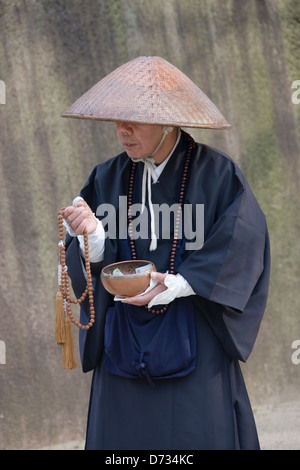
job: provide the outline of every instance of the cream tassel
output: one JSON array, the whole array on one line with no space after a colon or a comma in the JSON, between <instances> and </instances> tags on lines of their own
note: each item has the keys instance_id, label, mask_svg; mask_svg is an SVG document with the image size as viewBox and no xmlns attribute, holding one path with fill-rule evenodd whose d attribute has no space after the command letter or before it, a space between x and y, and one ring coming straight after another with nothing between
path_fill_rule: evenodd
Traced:
<instances>
[{"instance_id":1,"label":"cream tassel","mask_svg":"<svg viewBox=\"0 0 300 470\"><path fill-rule=\"evenodd\" d=\"M64 344L66 341L65 322L64 318L63 299L62 293L58 290L56 297L56 316L55 335L56 341L58 345Z\"/></svg>"},{"instance_id":2,"label":"cream tassel","mask_svg":"<svg viewBox=\"0 0 300 470\"><path fill-rule=\"evenodd\" d=\"M71 370L77 368L76 357L75 359L74 343L73 338L72 325L71 321L67 318L66 317L65 322L66 340L64 344L62 344L62 364L64 369Z\"/></svg>"}]
</instances>

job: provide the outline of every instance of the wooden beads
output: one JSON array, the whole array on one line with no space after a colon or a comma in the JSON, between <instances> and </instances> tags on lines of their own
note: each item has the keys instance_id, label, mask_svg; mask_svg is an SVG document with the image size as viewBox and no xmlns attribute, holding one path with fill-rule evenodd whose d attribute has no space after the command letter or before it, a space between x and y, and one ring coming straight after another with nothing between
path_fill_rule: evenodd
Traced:
<instances>
[{"instance_id":1,"label":"wooden beads","mask_svg":"<svg viewBox=\"0 0 300 470\"><path fill-rule=\"evenodd\" d=\"M84 239L85 261L87 280L87 286L81 297L78 299L71 299L70 290L69 278L67 270L65 249L64 236L63 219L64 209L61 209L58 214L58 225L60 256L61 273L60 280L60 288L64 301L64 309L68 318L74 324L79 328L83 330L87 330L94 325L95 318L95 314L93 293L92 276L89 256L88 235L85 230L83 234ZM89 324L83 325L74 318L71 308L71 304L80 304L85 300L88 295L89 300L90 314Z\"/></svg>"},{"instance_id":2,"label":"wooden beads","mask_svg":"<svg viewBox=\"0 0 300 470\"><path fill-rule=\"evenodd\" d=\"M185 133L186 136L189 141L189 145L185 156L185 160L181 180L181 184L179 192L179 203L175 219L174 236L170 255L169 268L169 274L175 274L175 261L180 229L181 225L182 213L184 197L186 188L187 176L189 168L191 154L196 142L192 137ZM133 260L137 260L137 256L135 242L133 237L131 207L133 203L133 190L136 167L136 163L133 161L129 183L128 198L128 217L129 225L128 227L129 241L131 252L131 256ZM157 308L153 307L151 308L145 307L150 312L156 314L165 313L168 307L167 305Z\"/></svg>"}]
</instances>

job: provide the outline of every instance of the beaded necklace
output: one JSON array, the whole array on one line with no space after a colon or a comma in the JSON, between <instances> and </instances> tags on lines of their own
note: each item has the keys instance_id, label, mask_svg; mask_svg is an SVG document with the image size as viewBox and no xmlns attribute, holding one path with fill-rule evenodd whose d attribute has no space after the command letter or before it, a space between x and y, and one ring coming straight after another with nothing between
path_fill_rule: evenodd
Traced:
<instances>
[{"instance_id":1,"label":"beaded necklace","mask_svg":"<svg viewBox=\"0 0 300 470\"><path fill-rule=\"evenodd\" d=\"M181 226L181 217L188 173L191 153L195 145L194 139L188 134L184 132L185 135L189 142L188 148L185 155L185 159L181 179L181 183L179 193L179 200L175 219L174 236L170 253L169 270L169 274L175 274L175 259L178 242L180 226ZM133 231L132 224L133 218L131 214L131 207L133 203L133 192L137 162L133 162L132 165L129 183L128 198L128 218L129 224L128 228L129 240L132 260L137 260L137 255L135 241L133 237ZM164 306L156 308L154 306L151 308L145 307L149 312L158 314L166 312L168 305L164 305Z\"/></svg>"},{"instance_id":2,"label":"beaded necklace","mask_svg":"<svg viewBox=\"0 0 300 470\"><path fill-rule=\"evenodd\" d=\"M64 217L64 209L61 209L58 214L59 247L60 257L58 279L59 288L63 298L63 307L66 317L79 328L83 330L88 330L93 324L95 320L95 313L93 295L93 290L91 269L89 255L88 236L85 230L83 234L84 240L85 260L85 264L87 279L87 285L85 291L79 299L71 299L69 280L66 263L66 259L64 237L63 219ZM90 319L88 325L83 325L74 319L71 309L71 304L81 304L87 296L89 297L90 315Z\"/></svg>"}]
</instances>

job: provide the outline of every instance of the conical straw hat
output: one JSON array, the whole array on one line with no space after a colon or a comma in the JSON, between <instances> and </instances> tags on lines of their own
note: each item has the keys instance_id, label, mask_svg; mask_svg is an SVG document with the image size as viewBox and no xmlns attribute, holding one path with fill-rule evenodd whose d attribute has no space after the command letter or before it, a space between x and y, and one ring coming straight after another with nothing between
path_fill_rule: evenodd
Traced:
<instances>
[{"instance_id":1,"label":"conical straw hat","mask_svg":"<svg viewBox=\"0 0 300 470\"><path fill-rule=\"evenodd\" d=\"M109 121L123 121L135 123L154 124L184 127L193 127L217 129L227 129L231 127L217 108L207 96L184 74L177 68L165 60L159 57L139 57L122 65L97 83L77 100L62 116L76 118Z\"/></svg>"}]
</instances>

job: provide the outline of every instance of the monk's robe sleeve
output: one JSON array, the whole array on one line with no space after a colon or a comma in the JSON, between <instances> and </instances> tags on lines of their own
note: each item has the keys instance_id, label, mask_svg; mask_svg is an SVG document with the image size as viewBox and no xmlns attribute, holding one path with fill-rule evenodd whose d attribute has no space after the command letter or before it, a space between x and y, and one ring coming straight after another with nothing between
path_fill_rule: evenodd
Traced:
<instances>
[{"instance_id":1,"label":"monk's robe sleeve","mask_svg":"<svg viewBox=\"0 0 300 470\"><path fill-rule=\"evenodd\" d=\"M218 197L219 203L216 210L215 221L208 234L201 249L188 252L182 264L178 267L178 271L189 283L197 295L195 301L231 356L244 361L248 358L254 344L267 301L270 266L270 254L268 232L265 218L250 188L238 167L233 165L233 173L228 176L219 193Z\"/></svg>"},{"instance_id":2,"label":"monk's robe sleeve","mask_svg":"<svg viewBox=\"0 0 300 470\"><path fill-rule=\"evenodd\" d=\"M104 260L99 263L91 263L92 278L93 282L95 312L96 312L94 325L88 330L79 330L79 347L83 372L87 372L95 368L101 359L103 351L104 337L105 311L112 302L112 298L104 289L101 281L100 274L102 267L115 261L117 250L116 241L106 238L105 243ZM66 261L68 268L68 272L71 279L73 290L77 298L80 298L86 287L86 275L84 261L80 254L78 238L67 236L66 241ZM96 182L97 170L95 169L91 174L88 180L80 194L89 205L94 213L96 213L97 208L101 201L100 186ZM88 323L90 315L89 300L87 299L80 305L80 321L83 325Z\"/></svg>"}]
</instances>

